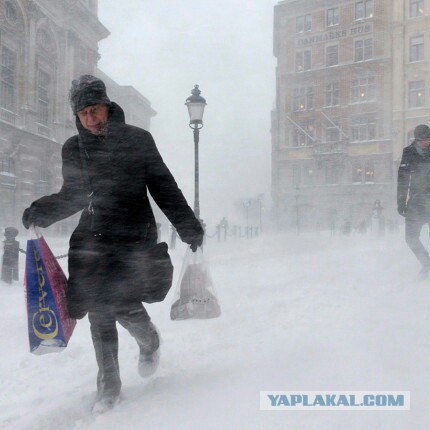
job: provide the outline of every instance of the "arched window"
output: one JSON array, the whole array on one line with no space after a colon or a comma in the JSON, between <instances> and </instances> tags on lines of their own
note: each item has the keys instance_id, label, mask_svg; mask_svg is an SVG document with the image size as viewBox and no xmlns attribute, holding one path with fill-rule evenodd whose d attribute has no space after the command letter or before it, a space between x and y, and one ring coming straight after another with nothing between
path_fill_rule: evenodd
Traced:
<instances>
[{"instance_id":1,"label":"arched window","mask_svg":"<svg viewBox=\"0 0 430 430\"><path fill-rule=\"evenodd\" d=\"M3 15L3 23L0 41L0 120L6 121L13 124L16 122L17 105L19 86L19 71L22 60L23 51L21 48L24 42L24 20L20 9L17 3L13 0L9 0L3 3L3 7L0 7L0 15Z\"/></svg>"},{"instance_id":2,"label":"arched window","mask_svg":"<svg viewBox=\"0 0 430 430\"><path fill-rule=\"evenodd\" d=\"M0 85L0 107L10 112L16 112L16 90L17 58L16 53L8 47L2 45L1 50L1 62Z\"/></svg>"},{"instance_id":3,"label":"arched window","mask_svg":"<svg viewBox=\"0 0 430 430\"><path fill-rule=\"evenodd\" d=\"M50 93L49 89L50 79L50 75L43 70L39 69L38 71L37 82L38 105L37 106L37 117L38 123L43 125L47 127L49 124L49 113Z\"/></svg>"},{"instance_id":4,"label":"arched window","mask_svg":"<svg viewBox=\"0 0 430 430\"><path fill-rule=\"evenodd\" d=\"M53 120L53 105L56 71L57 51L55 41L53 35L46 24L38 30L36 39L37 45L36 83L37 105L37 133L46 136L50 136L50 131Z\"/></svg>"},{"instance_id":5,"label":"arched window","mask_svg":"<svg viewBox=\"0 0 430 430\"><path fill-rule=\"evenodd\" d=\"M5 6L5 15L8 21L12 23L14 23L16 22L18 18L18 14L15 5L10 1L6 1Z\"/></svg>"},{"instance_id":6,"label":"arched window","mask_svg":"<svg viewBox=\"0 0 430 430\"><path fill-rule=\"evenodd\" d=\"M9 156L5 156L0 159L0 185L1 185L7 188L13 188L16 186L15 163L13 159Z\"/></svg>"}]
</instances>

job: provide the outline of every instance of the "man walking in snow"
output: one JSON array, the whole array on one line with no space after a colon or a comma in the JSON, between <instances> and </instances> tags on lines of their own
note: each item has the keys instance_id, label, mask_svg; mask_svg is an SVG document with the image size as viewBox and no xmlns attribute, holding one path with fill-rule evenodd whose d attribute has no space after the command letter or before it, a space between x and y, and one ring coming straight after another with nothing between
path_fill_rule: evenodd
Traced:
<instances>
[{"instance_id":1,"label":"man walking in snow","mask_svg":"<svg viewBox=\"0 0 430 430\"><path fill-rule=\"evenodd\" d=\"M107 97L105 84L99 79L90 75L84 75L72 82L70 93L71 107L75 115L78 134L67 140L62 149L63 186L59 192L36 200L23 213L23 223L26 228L33 226L47 227L82 210L79 224L71 236L68 265L69 273L67 297L69 314L72 318L81 319L88 313L98 366L97 387L98 395L94 410L100 413L114 406L120 394L121 384L118 360L118 337L116 321L126 328L136 340L140 349L138 368L141 377L147 377L156 371L159 358L159 336L155 327L141 302L125 298L120 294L124 286L135 281L127 263L140 251L151 248L157 243L157 227L147 194L147 189L175 228L183 241L190 244L194 252L202 243L204 234L202 228L160 155L150 133L142 129L126 124L123 109Z\"/></svg>"},{"instance_id":2,"label":"man walking in snow","mask_svg":"<svg viewBox=\"0 0 430 430\"><path fill-rule=\"evenodd\" d=\"M419 273L419 279L426 279L430 270L430 256L420 240L420 235L423 225L430 222L430 130L429 126L423 124L417 126L414 131L414 141L408 146L404 148L401 162L399 167L398 176L397 201L399 214L405 217L405 234L406 242L421 264L421 269Z\"/></svg>"}]
</instances>

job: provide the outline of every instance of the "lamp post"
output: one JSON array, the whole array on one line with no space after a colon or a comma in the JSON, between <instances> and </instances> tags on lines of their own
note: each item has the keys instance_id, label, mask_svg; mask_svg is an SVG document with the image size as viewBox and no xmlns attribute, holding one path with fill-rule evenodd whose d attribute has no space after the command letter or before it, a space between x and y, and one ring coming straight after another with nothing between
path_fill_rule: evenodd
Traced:
<instances>
[{"instance_id":1,"label":"lamp post","mask_svg":"<svg viewBox=\"0 0 430 430\"><path fill-rule=\"evenodd\" d=\"M193 129L195 154L195 191L194 212L196 217L200 220L199 191L199 154L198 150L199 138L199 131L203 126L203 121L202 121L205 105L206 107L206 100L200 96L201 92L198 85L195 85L191 96L186 99L185 105L187 106L190 118L189 126Z\"/></svg>"},{"instance_id":2,"label":"lamp post","mask_svg":"<svg viewBox=\"0 0 430 430\"><path fill-rule=\"evenodd\" d=\"M262 193L258 195L259 211L259 224L260 236L262 233L262 220L263 204L263 200L264 194Z\"/></svg>"},{"instance_id":3,"label":"lamp post","mask_svg":"<svg viewBox=\"0 0 430 430\"><path fill-rule=\"evenodd\" d=\"M297 235L300 235L300 228L299 209L299 201L300 189L298 184L296 184L295 189L296 210L296 223Z\"/></svg>"},{"instance_id":4,"label":"lamp post","mask_svg":"<svg viewBox=\"0 0 430 430\"><path fill-rule=\"evenodd\" d=\"M249 208L251 204L251 200L244 200L243 204L245 208L246 212L246 237L249 238Z\"/></svg>"}]
</instances>

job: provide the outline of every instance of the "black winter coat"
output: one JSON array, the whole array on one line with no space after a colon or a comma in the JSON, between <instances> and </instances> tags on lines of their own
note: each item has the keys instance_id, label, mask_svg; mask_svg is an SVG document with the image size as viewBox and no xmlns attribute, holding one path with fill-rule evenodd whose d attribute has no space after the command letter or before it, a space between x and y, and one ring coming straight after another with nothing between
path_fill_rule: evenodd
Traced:
<instances>
[{"instance_id":1,"label":"black winter coat","mask_svg":"<svg viewBox=\"0 0 430 430\"><path fill-rule=\"evenodd\" d=\"M83 210L77 227L70 238L69 261L68 300L69 311L73 317L82 317L99 303L107 303L124 299L119 292L124 283L133 281L129 266L135 255L153 245L157 242L157 231L155 219L148 199L147 190L178 232L183 241L189 243L203 237L203 230L159 153L150 132L125 124L123 109L113 102L109 112L107 137L100 137L92 134L83 128L77 117L76 122L84 151L79 150L78 134L66 141L62 149L63 186L58 193L43 197L33 203L31 210L37 225L45 227ZM89 208L89 193L94 215ZM80 154L86 159L84 163Z\"/></svg>"},{"instance_id":2,"label":"black winter coat","mask_svg":"<svg viewBox=\"0 0 430 430\"><path fill-rule=\"evenodd\" d=\"M418 152L415 140L412 144L404 148L401 162L398 171L397 200L399 213L408 216L430 218L430 153L422 155Z\"/></svg>"}]
</instances>

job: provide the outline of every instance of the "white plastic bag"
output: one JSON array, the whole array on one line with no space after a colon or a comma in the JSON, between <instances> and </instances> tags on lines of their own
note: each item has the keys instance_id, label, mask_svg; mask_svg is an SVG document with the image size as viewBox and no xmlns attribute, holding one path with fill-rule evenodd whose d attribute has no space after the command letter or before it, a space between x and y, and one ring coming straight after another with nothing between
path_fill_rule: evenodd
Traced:
<instances>
[{"instance_id":1,"label":"white plastic bag","mask_svg":"<svg viewBox=\"0 0 430 430\"><path fill-rule=\"evenodd\" d=\"M199 247L195 253L188 247L184 260L175 295L175 300L171 308L170 316L172 320L178 320L194 318L199 319L206 319L220 317L221 311L207 264L204 260L202 249Z\"/></svg>"}]
</instances>

